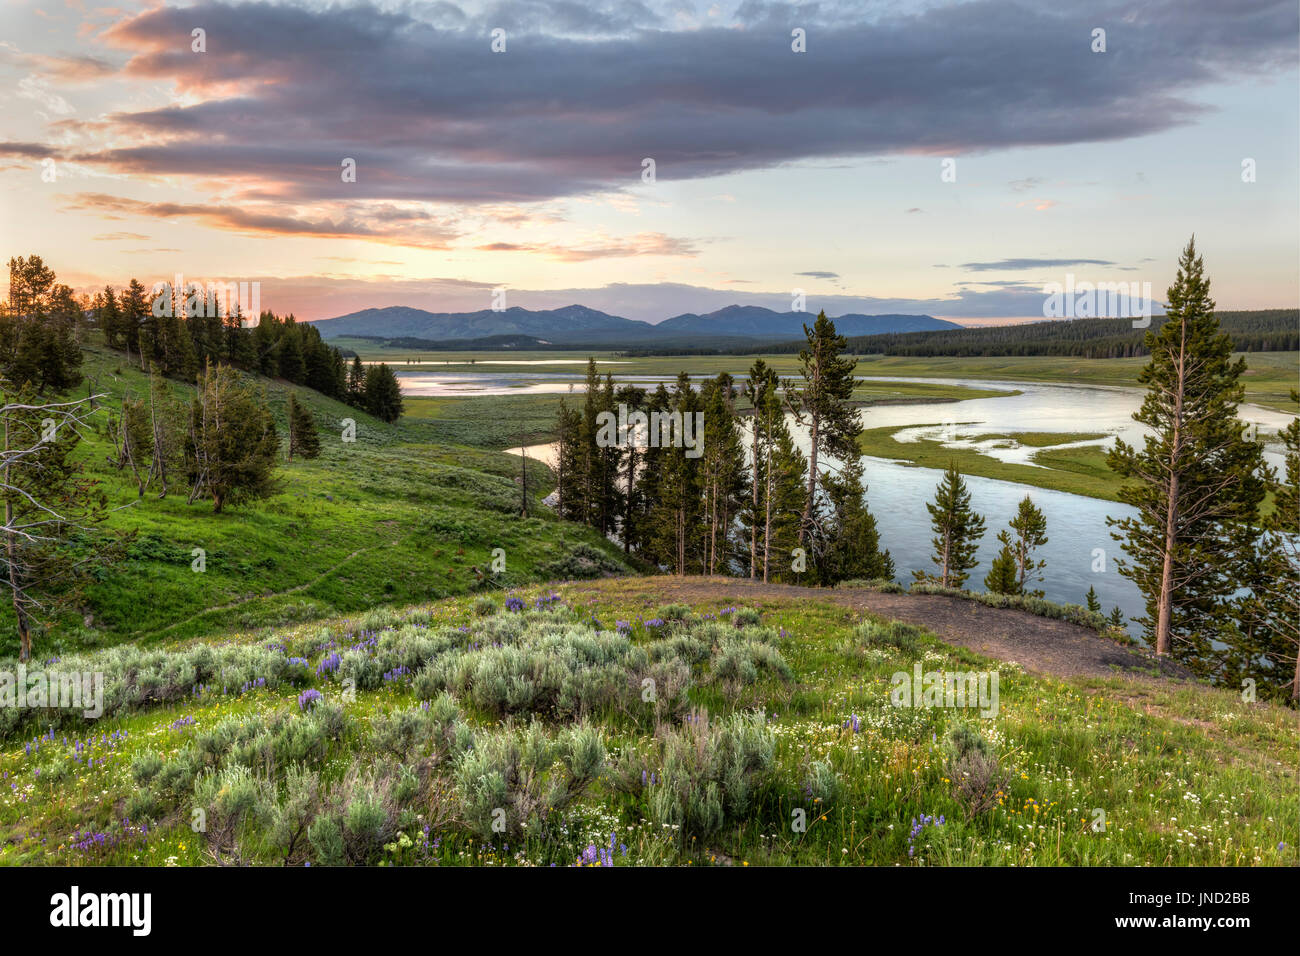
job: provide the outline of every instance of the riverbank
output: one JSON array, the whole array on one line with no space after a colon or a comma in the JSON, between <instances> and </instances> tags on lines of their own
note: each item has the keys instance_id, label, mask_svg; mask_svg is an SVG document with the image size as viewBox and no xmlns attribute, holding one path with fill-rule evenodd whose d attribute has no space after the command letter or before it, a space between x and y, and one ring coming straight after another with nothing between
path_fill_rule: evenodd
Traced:
<instances>
[{"instance_id":1,"label":"riverbank","mask_svg":"<svg viewBox=\"0 0 1300 956\"><path fill-rule=\"evenodd\" d=\"M891 425L864 430L858 445L864 455L896 461L916 466L941 469L954 461L963 474L1013 482L1116 502L1121 482L1106 464L1106 451L1098 445L1075 447L1056 447L1077 442L1105 439L1106 435L1095 433L1036 433L1016 432L1005 435L979 435L955 445L938 438L919 438L909 441L898 441L899 427ZM1022 464L998 460L975 446L992 442L1041 449L1029 455L1034 464ZM929 427L941 429L941 422Z\"/></svg>"}]
</instances>

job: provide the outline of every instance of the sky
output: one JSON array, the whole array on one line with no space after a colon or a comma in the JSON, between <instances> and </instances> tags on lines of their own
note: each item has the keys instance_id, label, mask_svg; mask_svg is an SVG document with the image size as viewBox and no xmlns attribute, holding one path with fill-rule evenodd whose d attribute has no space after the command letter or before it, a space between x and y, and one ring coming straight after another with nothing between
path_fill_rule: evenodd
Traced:
<instances>
[{"instance_id":1,"label":"sky","mask_svg":"<svg viewBox=\"0 0 1300 956\"><path fill-rule=\"evenodd\" d=\"M854 2L426 2L139 3L92 0L0 0L0 252L41 256L76 291L173 280L260 283L262 307L312 320L398 304L438 312L489 309L499 288L509 306L557 308L574 302L645 322L742 303L788 311L800 291L810 312L924 313L972 325L1042 318L1047 283L1148 282L1158 303L1174 278L1179 251L1194 233L1220 309L1295 307L1300 300L1300 6L1293 0Z\"/></svg>"}]
</instances>

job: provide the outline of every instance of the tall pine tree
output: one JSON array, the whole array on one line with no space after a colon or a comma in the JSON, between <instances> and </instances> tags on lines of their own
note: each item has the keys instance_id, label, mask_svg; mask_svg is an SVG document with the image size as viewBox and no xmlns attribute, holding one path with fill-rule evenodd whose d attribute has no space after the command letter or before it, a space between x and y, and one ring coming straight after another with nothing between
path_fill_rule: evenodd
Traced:
<instances>
[{"instance_id":1,"label":"tall pine tree","mask_svg":"<svg viewBox=\"0 0 1300 956\"><path fill-rule=\"evenodd\" d=\"M1121 572L1134 581L1146 600L1145 635L1159 656L1173 654L1204 677L1220 669L1212 643L1218 625L1214 618L1239 587L1234 567L1225 558L1244 526L1257 525L1257 509L1264 495L1262 446L1246 437L1236 413L1244 391L1239 380L1246 367L1244 359L1232 360L1232 339L1220 329L1203 264L1192 239L1181 254L1175 283L1168 289L1167 322L1144 338L1152 356L1138 377L1148 392L1134 419L1149 429L1141 449L1118 440L1108 459L1111 468L1126 480L1118 497L1137 510L1137 517L1108 520L1129 559L1119 562Z\"/></svg>"},{"instance_id":2,"label":"tall pine tree","mask_svg":"<svg viewBox=\"0 0 1300 956\"><path fill-rule=\"evenodd\" d=\"M970 494L955 462L951 462L936 489L935 501L926 505L935 535L932 541L935 551L932 560L939 570L937 575L914 570L913 575L919 581L932 581L945 587L960 588L967 578L969 571L977 565L976 553L985 529L984 518L972 510Z\"/></svg>"},{"instance_id":3,"label":"tall pine tree","mask_svg":"<svg viewBox=\"0 0 1300 956\"><path fill-rule=\"evenodd\" d=\"M836 332L834 323L821 311L811 328L804 324L806 345L799 353L802 385L787 388L788 403L797 421L808 428L810 446L806 493L799 532L799 542L802 547L811 531L816 517L821 455L827 455L842 460L860 454L857 444L862 427L857 411L850 403L854 385L853 373L857 359L842 357L848 346L847 340Z\"/></svg>"},{"instance_id":4,"label":"tall pine tree","mask_svg":"<svg viewBox=\"0 0 1300 956\"><path fill-rule=\"evenodd\" d=\"M296 453L306 459L314 459L320 455L320 441L314 418L309 408L298 401L295 393L290 392L288 410L289 428L288 460L292 460Z\"/></svg>"}]
</instances>

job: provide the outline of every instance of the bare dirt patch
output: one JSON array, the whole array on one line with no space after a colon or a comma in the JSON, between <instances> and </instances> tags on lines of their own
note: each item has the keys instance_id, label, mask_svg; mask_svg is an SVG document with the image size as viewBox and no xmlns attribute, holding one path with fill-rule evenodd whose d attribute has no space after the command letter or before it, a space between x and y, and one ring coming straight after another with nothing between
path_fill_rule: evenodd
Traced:
<instances>
[{"instance_id":1,"label":"bare dirt patch","mask_svg":"<svg viewBox=\"0 0 1300 956\"><path fill-rule=\"evenodd\" d=\"M1015 661L1031 672L1060 677L1132 675L1182 680L1191 678L1186 669L1171 661L1163 661L1102 636L1082 626L1013 609L995 609L973 601L942 595L887 594L861 589L827 589L755 582L737 578L659 576L655 577L574 584L573 588L598 590L605 586L643 592L658 604L712 601L751 603L757 600L814 600L909 623L927 629L946 642L1004 661Z\"/></svg>"}]
</instances>

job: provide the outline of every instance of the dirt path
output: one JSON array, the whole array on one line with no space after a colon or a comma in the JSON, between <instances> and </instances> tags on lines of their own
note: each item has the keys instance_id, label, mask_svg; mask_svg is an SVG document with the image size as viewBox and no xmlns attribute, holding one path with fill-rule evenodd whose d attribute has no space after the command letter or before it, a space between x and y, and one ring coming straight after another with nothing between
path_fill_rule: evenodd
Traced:
<instances>
[{"instance_id":1,"label":"dirt path","mask_svg":"<svg viewBox=\"0 0 1300 956\"><path fill-rule=\"evenodd\" d=\"M375 545L355 550L336 564L309 581L280 591L249 595L228 603L207 608L195 613L188 618L174 622L162 628L136 636L138 640L143 641L155 639L207 615L233 610L255 601L268 600L301 592L310 588L336 573L360 555L381 547L395 547L400 541L394 541L384 545Z\"/></svg>"},{"instance_id":2,"label":"dirt path","mask_svg":"<svg viewBox=\"0 0 1300 956\"><path fill-rule=\"evenodd\" d=\"M1173 662L1162 661L1103 637L1089 628L1016 610L991 608L974 601L939 595L888 594L859 589L824 589L777 584L764 584L736 578L659 576L650 578L610 581L614 588L642 590L661 604L718 600L729 603L744 604L766 599L787 600L810 599L874 613L923 627L947 642L1002 660L1017 662L1031 672L1062 677L1092 676L1111 677L1120 672L1154 675L1175 679L1189 678L1188 671ZM576 588L599 590L605 582L572 585Z\"/></svg>"}]
</instances>

